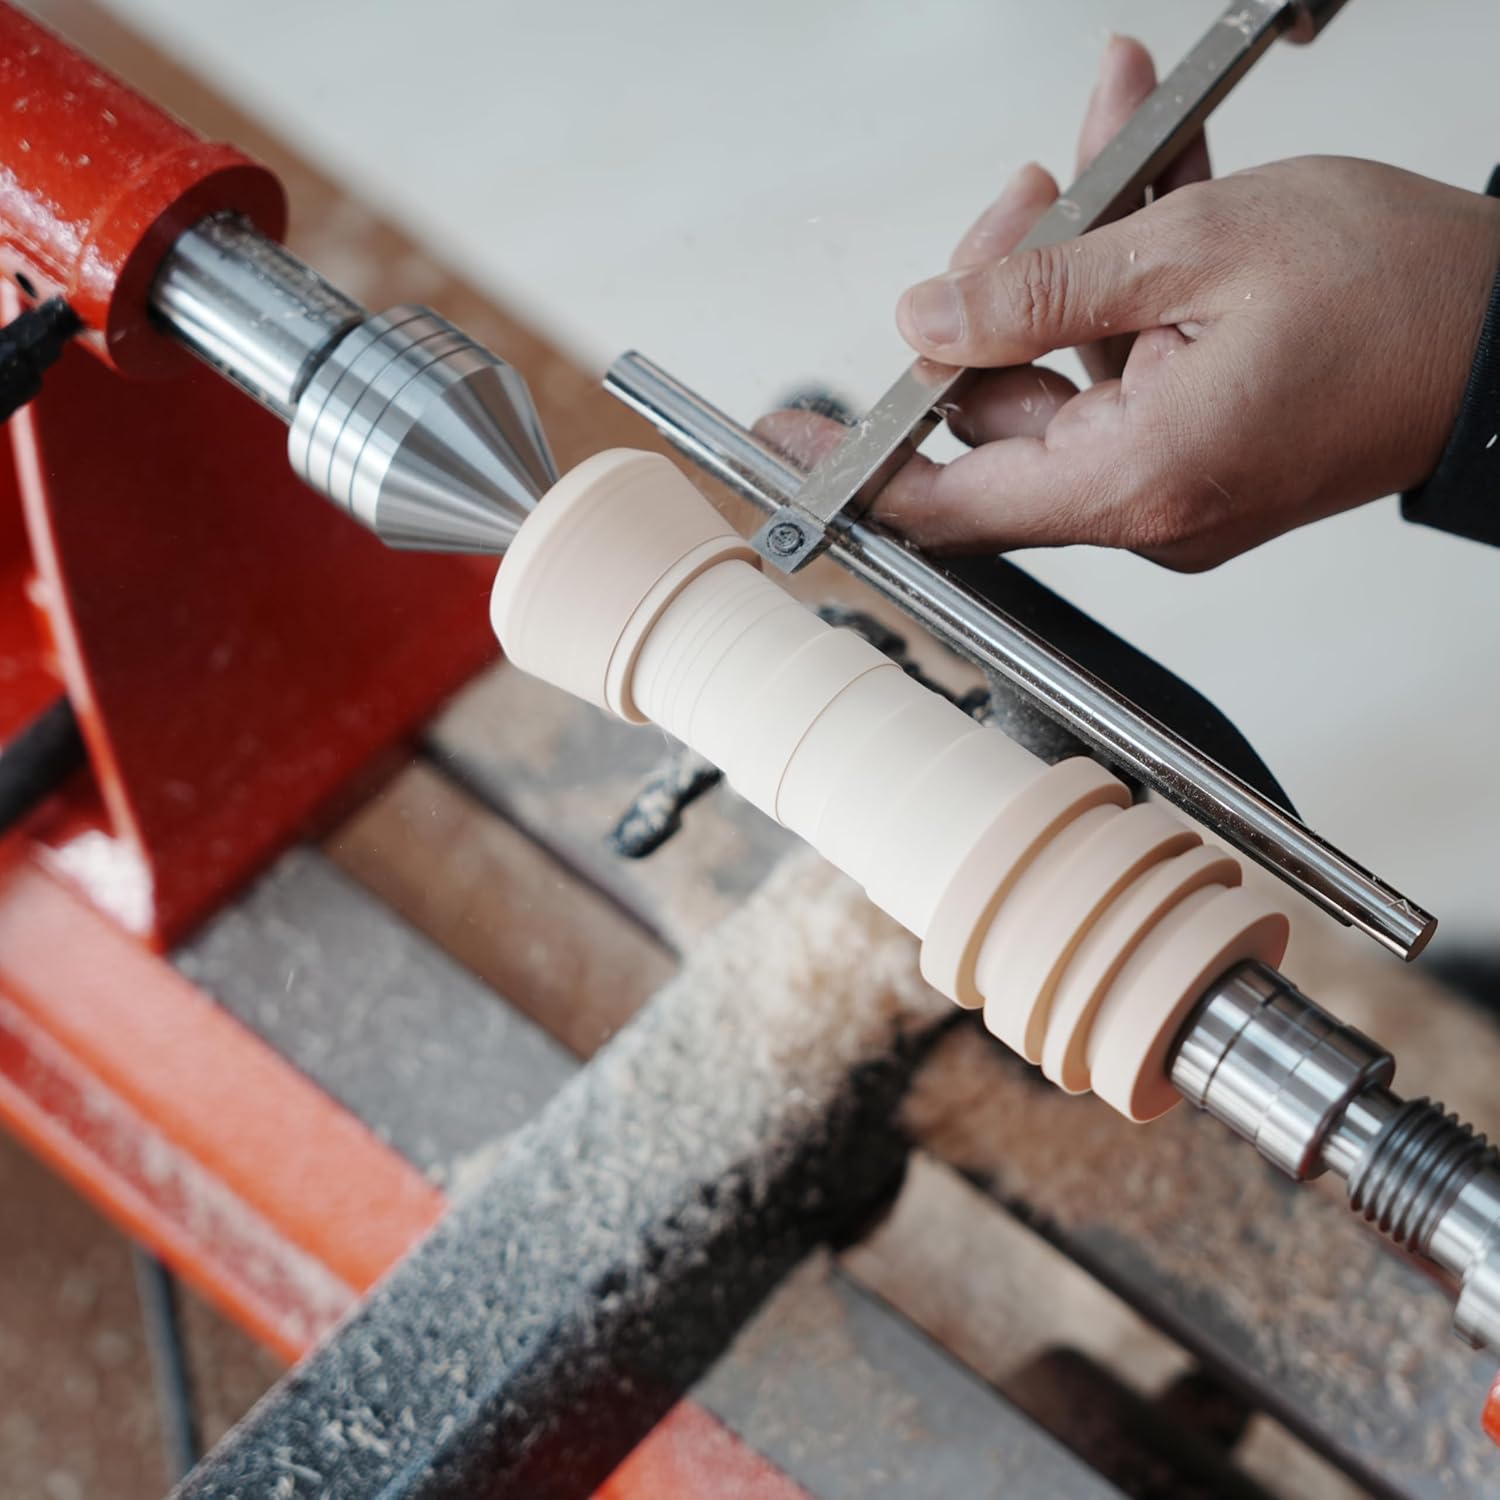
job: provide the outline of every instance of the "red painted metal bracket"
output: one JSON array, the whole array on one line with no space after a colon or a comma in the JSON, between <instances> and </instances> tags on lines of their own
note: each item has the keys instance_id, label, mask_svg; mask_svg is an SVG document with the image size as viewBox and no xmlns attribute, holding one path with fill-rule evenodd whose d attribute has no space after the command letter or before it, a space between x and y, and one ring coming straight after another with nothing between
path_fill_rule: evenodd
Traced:
<instances>
[{"instance_id":1,"label":"red painted metal bracket","mask_svg":"<svg viewBox=\"0 0 1500 1500\"><path fill-rule=\"evenodd\" d=\"M126 926L159 944L170 943L231 896L384 749L410 731L495 653L483 608L489 569L466 560L393 554L296 482L287 465L281 425L205 369L166 384L129 383L80 350L70 350L49 376L42 394L11 423L30 556L13 515L0 516L0 645L13 667L0 689L0 736L64 685L80 717L97 779L98 799L83 789L32 830L49 846L52 865Z\"/></svg>"},{"instance_id":2,"label":"red painted metal bracket","mask_svg":"<svg viewBox=\"0 0 1500 1500\"><path fill-rule=\"evenodd\" d=\"M735 1500L813 1500L806 1491L757 1453L708 1412L689 1402L681 1402L669 1412L596 1493L596 1500L701 1500L714 1496L731 1497Z\"/></svg>"},{"instance_id":3,"label":"red painted metal bracket","mask_svg":"<svg viewBox=\"0 0 1500 1500\"><path fill-rule=\"evenodd\" d=\"M494 653L483 605L490 568L451 558L396 556L306 490L290 473L281 424L175 348L150 322L148 289L164 252L186 225L213 211L235 211L277 236L285 224L284 194L272 173L231 146L208 142L11 4L0 6L0 275L0 317L13 318L26 298L65 296L88 330L10 427L18 483L0 479L0 742L62 684L82 721L100 799L84 797L48 829L57 867L130 929L167 944L224 901L383 748L406 733ZM178 373L160 384L126 381L130 375Z\"/></svg>"},{"instance_id":4,"label":"red painted metal bracket","mask_svg":"<svg viewBox=\"0 0 1500 1500\"><path fill-rule=\"evenodd\" d=\"M273 238L282 235L286 218L285 196L274 174L230 145L207 141L12 4L0 3L0 192L0 275L12 277L37 301L61 295L85 324L92 349L116 367L140 378L187 368L191 359L152 329L148 313L148 288L163 254L184 228L208 214L227 210L244 215Z\"/></svg>"}]
</instances>

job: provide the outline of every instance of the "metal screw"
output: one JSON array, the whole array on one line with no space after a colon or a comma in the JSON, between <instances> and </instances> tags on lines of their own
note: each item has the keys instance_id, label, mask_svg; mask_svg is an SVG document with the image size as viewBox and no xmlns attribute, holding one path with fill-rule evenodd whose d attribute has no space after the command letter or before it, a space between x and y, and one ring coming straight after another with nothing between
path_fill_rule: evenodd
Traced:
<instances>
[{"instance_id":1,"label":"metal screw","mask_svg":"<svg viewBox=\"0 0 1500 1500\"><path fill-rule=\"evenodd\" d=\"M767 535L767 546L779 556L786 557L794 554L802 548L805 542L804 532L796 523L789 521L782 521L771 527Z\"/></svg>"}]
</instances>

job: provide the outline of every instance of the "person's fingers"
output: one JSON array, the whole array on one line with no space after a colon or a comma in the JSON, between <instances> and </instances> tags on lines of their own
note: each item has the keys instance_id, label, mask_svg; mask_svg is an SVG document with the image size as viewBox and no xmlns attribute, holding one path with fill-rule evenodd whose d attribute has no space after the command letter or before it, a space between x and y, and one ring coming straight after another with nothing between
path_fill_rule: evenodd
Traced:
<instances>
[{"instance_id":1,"label":"person's fingers","mask_svg":"<svg viewBox=\"0 0 1500 1500\"><path fill-rule=\"evenodd\" d=\"M1194 341L1177 326L1163 326L1144 331L1135 337L1121 373L1122 383L1127 400L1136 395L1144 384L1152 378L1155 368L1165 360L1190 347Z\"/></svg>"},{"instance_id":2,"label":"person's fingers","mask_svg":"<svg viewBox=\"0 0 1500 1500\"><path fill-rule=\"evenodd\" d=\"M1157 86L1156 72L1149 52L1138 40L1114 35L1106 46L1098 83L1090 100L1078 141L1077 170L1081 174ZM1189 183L1206 180L1210 175L1206 138L1200 130L1152 186L1157 198ZM1100 380L1119 377L1131 350L1132 335L1123 333L1080 347L1080 358L1091 379Z\"/></svg>"},{"instance_id":3,"label":"person's fingers","mask_svg":"<svg viewBox=\"0 0 1500 1500\"><path fill-rule=\"evenodd\" d=\"M980 374L947 417L948 426L961 441L971 446L1017 436L1041 436L1060 407L1078 393L1076 385L1064 376L1048 369L1027 365Z\"/></svg>"},{"instance_id":4,"label":"person's fingers","mask_svg":"<svg viewBox=\"0 0 1500 1500\"><path fill-rule=\"evenodd\" d=\"M1210 156L1205 133L1200 130L1167 167L1155 184L1155 194L1159 197L1190 184L1209 180L1212 176Z\"/></svg>"},{"instance_id":5,"label":"person's fingers","mask_svg":"<svg viewBox=\"0 0 1500 1500\"><path fill-rule=\"evenodd\" d=\"M1058 198L1057 182L1038 165L1024 166L954 249L948 274L910 288L898 303L897 326L918 352L944 364L994 367L1018 364L1060 347L1077 346L1093 378L1117 377L1128 355L1131 335L1164 320L1137 299L1159 299L1165 289L1158 284L1171 256L1142 261L1142 245L1119 237L1105 244L1098 228L1081 240L1013 255L1009 254ZM1132 38L1112 37L1081 130L1078 153L1080 172L1114 136L1156 86L1155 69L1147 49ZM1162 191L1208 176L1207 151L1200 133L1156 185ZM1123 250L1131 272L1100 263L1106 249ZM1080 260L1071 266L1062 258L1064 251Z\"/></svg>"},{"instance_id":6,"label":"person's fingers","mask_svg":"<svg viewBox=\"0 0 1500 1500\"><path fill-rule=\"evenodd\" d=\"M939 469L900 471L874 503L875 518L935 553L962 553L1083 543L1132 549L1175 567L1205 565L1215 547L1214 533L1228 523L1232 504L1220 479L1232 466L1195 409L1201 382L1215 376L1214 360L1189 370L1202 356L1185 343L1174 356L1152 334L1121 380L1101 382L1063 402L1041 436L1021 435L988 442Z\"/></svg>"},{"instance_id":7,"label":"person's fingers","mask_svg":"<svg viewBox=\"0 0 1500 1500\"><path fill-rule=\"evenodd\" d=\"M875 517L926 549L940 553L964 553L1099 540L1104 515L1125 482L1120 471L1121 383L1106 381L1064 402L1043 434L1016 436L986 443L932 473L898 473L874 502Z\"/></svg>"},{"instance_id":8,"label":"person's fingers","mask_svg":"<svg viewBox=\"0 0 1500 1500\"><path fill-rule=\"evenodd\" d=\"M1212 225L1198 225L1184 209L1166 204L1131 215L1075 240L1043 246L932 279L907 290L897 307L897 323L904 337L920 353L947 365L994 367L1025 363L1055 350L1192 318L1194 296L1218 276L1227 251ZM1185 194L1174 197L1175 206L1187 202Z\"/></svg>"},{"instance_id":9,"label":"person's fingers","mask_svg":"<svg viewBox=\"0 0 1500 1500\"><path fill-rule=\"evenodd\" d=\"M1079 137L1076 166L1081 174L1157 85L1154 64L1147 49L1133 37L1111 36L1101 63L1099 80L1089 102ZM1152 186L1158 197L1187 184L1208 179L1211 175L1206 136L1199 130Z\"/></svg>"},{"instance_id":10,"label":"person's fingers","mask_svg":"<svg viewBox=\"0 0 1500 1500\"><path fill-rule=\"evenodd\" d=\"M1100 380L1119 377L1138 337L1149 337L1152 330L1140 335L1126 334L1099 340L1078 349L1080 359L1091 379ZM1180 186L1209 179L1210 171L1207 144L1203 133L1199 132L1158 181L1154 189L1158 198Z\"/></svg>"},{"instance_id":11,"label":"person's fingers","mask_svg":"<svg viewBox=\"0 0 1500 1500\"><path fill-rule=\"evenodd\" d=\"M1055 372L1015 368L980 378L970 420L984 427L985 442L945 466L916 455L890 479L872 507L872 518L933 553L967 553L1083 543L1133 549L1170 567L1189 570L1212 565L1227 555L1222 540L1237 522L1228 490L1212 477L1221 455L1205 453L1203 428L1184 407L1185 394L1213 375L1210 366L1185 378L1162 367L1192 344L1173 329L1150 331L1138 341L1122 380L1103 381L1078 393ZM755 430L806 469L819 461L847 435L847 427L805 411L780 411L761 419ZM1032 382L1038 402L1026 412L1026 381Z\"/></svg>"},{"instance_id":12,"label":"person's fingers","mask_svg":"<svg viewBox=\"0 0 1500 1500\"><path fill-rule=\"evenodd\" d=\"M984 212L961 240L950 258L950 269L965 269L1009 253L1025 236L1057 198L1059 191L1055 178L1036 163L1028 163L1019 169L1006 185L997 199Z\"/></svg>"},{"instance_id":13,"label":"person's fingers","mask_svg":"<svg viewBox=\"0 0 1500 1500\"><path fill-rule=\"evenodd\" d=\"M1043 438L1026 436L985 444L943 466L907 467L892 478L873 505L874 520L897 531L921 547L937 554L960 554L1072 543L1090 536L1099 476L1085 456L1086 443L1065 451L1053 451Z\"/></svg>"}]
</instances>

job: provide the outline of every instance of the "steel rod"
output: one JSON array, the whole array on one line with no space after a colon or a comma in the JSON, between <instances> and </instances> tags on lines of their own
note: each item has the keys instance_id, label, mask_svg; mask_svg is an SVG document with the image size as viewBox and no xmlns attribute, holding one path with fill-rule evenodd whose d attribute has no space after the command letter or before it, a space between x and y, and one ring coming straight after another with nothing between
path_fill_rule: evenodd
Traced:
<instances>
[{"instance_id":1,"label":"steel rod","mask_svg":"<svg viewBox=\"0 0 1500 1500\"><path fill-rule=\"evenodd\" d=\"M310 375L330 348L368 314L274 240L235 215L207 218L181 234L167 255L150 293L154 314L182 343L286 422L291 420Z\"/></svg>"}]
</instances>

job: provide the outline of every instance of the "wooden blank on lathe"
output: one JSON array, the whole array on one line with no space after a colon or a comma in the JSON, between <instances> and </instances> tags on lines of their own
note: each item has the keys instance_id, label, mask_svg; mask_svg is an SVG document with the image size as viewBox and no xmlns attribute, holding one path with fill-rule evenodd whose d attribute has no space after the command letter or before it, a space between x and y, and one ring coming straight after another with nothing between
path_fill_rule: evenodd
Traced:
<instances>
[{"instance_id":1,"label":"wooden blank on lathe","mask_svg":"<svg viewBox=\"0 0 1500 1500\"><path fill-rule=\"evenodd\" d=\"M496 580L491 617L502 646L514 664L633 722L653 722L715 762L740 794L804 838L922 941L922 974L958 1004L983 1009L986 1027L1071 1093L1091 1089L1132 1120L1153 1119L1178 1101L1166 1075L1169 1047L1189 1009L1215 977L1245 959L1279 963L1289 934L1287 916L1241 884L1241 866L1158 803L1134 805L1123 782L1083 757L1050 766L909 677L860 636L829 626L759 571L756 555L673 465L660 455L615 449L592 457L562 479L524 524Z\"/></svg>"}]
</instances>

